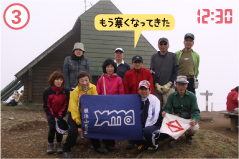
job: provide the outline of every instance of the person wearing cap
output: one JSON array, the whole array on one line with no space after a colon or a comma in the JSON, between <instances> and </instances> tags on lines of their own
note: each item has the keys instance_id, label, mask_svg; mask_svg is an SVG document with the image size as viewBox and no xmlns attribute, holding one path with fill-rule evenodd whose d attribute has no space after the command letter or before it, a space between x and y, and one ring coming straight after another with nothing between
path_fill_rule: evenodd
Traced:
<instances>
[{"instance_id":1,"label":"person wearing cap","mask_svg":"<svg viewBox=\"0 0 239 159\"><path fill-rule=\"evenodd\" d=\"M175 91L174 86L174 82L176 78L178 70L178 60L176 54L172 53L173 52L168 52L169 44L169 42L167 38L163 37L158 40L158 47L160 51L159 51L151 56L150 69L151 70L154 81L155 90L154 93L159 99L161 103L161 109L164 109L164 107L167 101L168 96Z\"/></svg>"},{"instance_id":2,"label":"person wearing cap","mask_svg":"<svg viewBox=\"0 0 239 159\"><path fill-rule=\"evenodd\" d=\"M184 37L184 49L180 50L175 53L177 55L178 59L179 66L178 71L178 75L183 75L187 76L189 83L187 89L195 94L195 86L194 88L195 79L197 79L199 72L199 66L200 58L199 54L195 52L192 48L194 44L194 40L195 38L193 34L189 33L187 33Z\"/></svg>"},{"instance_id":3,"label":"person wearing cap","mask_svg":"<svg viewBox=\"0 0 239 159\"><path fill-rule=\"evenodd\" d=\"M116 63L117 67L117 71L116 73L122 80L124 83L124 78L125 74L129 69L130 71L130 65L123 60L124 56L124 50L121 48L116 48L114 52L114 58L115 58L114 62Z\"/></svg>"},{"instance_id":4,"label":"person wearing cap","mask_svg":"<svg viewBox=\"0 0 239 159\"><path fill-rule=\"evenodd\" d=\"M154 95L150 94L151 90L150 86L150 82L146 80L142 80L139 84L138 92L141 97L142 103L140 113L142 126L143 130L143 134L144 140L136 141L133 142L138 146L135 151L137 154L142 152L147 149L148 153L155 153L158 149L158 138L157 140L153 137L152 139L153 132L159 129L160 129L162 122L162 117L160 109L160 102L158 98ZM162 140L165 136L164 135L160 135L160 140Z\"/></svg>"},{"instance_id":5,"label":"person wearing cap","mask_svg":"<svg viewBox=\"0 0 239 159\"><path fill-rule=\"evenodd\" d=\"M74 45L73 52L71 56L67 56L65 59L63 67L63 73L66 79L65 86L72 90L78 85L77 80L77 74L81 71L87 71L89 74L89 61L87 57L84 57L85 50L84 47L83 43L76 42Z\"/></svg>"},{"instance_id":6,"label":"person wearing cap","mask_svg":"<svg viewBox=\"0 0 239 159\"><path fill-rule=\"evenodd\" d=\"M150 82L151 83L153 83L153 78L151 73L149 69L143 68L143 59L141 56L137 55L132 58L132 63L133 68L125 73L124 82L124 93L127 94L138 94L139 82L143 80L146 80ZM127 149L133 149L134 147L134 143L131 141L129 141L129 143L126 148ZM154 89L153 85L150 85L150 91L152 95L154 91Z\"/></svg>"},{"instance_id":7,"label":"person wearing cap","mask_svg":"<svg viewBox=\"0 0 239 159\"><path fill-rule=\"evenodd\" d=\"M186 131L185 130L186 142L191 145L193 141L192 136L196 134L199 130L198 120L200 115L200 111L198 107L196 95L186 89L188 85L187 77L185 76L177 76L176 83L176 89L178 90L169 95L168 99L163 112L162 111L162 115L164 118L166 113L172 114L171 113L172 107L173 109L173 113L178 116L187 119L191 119L190 125L192 126ZM174 147L176 143L176 139L171 138L169 142L169 147Z\"/></svg>"}]
</instances>

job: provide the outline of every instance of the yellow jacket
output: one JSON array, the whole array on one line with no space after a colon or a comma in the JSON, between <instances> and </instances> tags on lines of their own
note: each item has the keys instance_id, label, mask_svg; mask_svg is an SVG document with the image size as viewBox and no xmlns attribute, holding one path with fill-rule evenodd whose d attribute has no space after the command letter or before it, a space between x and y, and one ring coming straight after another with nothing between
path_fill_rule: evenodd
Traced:
<instances>
[{"instance_id":1,"label":"yellow jacket","mask_svg":"<svg viewBox=\"0 0 239 159\"><path fill-rule=\"evenodd\" d=\"M79 85L70 93L70 99L69 103L68 110L71 114L72 119L76 122L77 125L81 125L81 104L79 103L79 99L79 94L84 93L88 95L98 95L98 94L96 90L96 86L90 83L89 85L89 89L86 93L85 91L81 89ZM78 102L79 104L78 106Z\"/></svg>"}]
</instances>

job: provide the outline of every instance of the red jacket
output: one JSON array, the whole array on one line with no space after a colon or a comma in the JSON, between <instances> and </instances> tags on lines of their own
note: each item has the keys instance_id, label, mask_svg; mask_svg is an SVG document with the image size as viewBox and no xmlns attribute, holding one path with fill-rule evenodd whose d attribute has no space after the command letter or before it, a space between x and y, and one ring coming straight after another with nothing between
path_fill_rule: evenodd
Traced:
<instances>
[{"instance_id":1,"label":"red jacket","mask_svg":"<svg viewBox=\"0 0 239 159\"><path fill-rule=\"evenodd\" d=\"M150 70L145 68L141 68L139 71L135 71L135 69L130 69L132 70L127 71L124 77L124 90L125 94L138 94L138 90L140 81L144 80L148 80L150 82L151 94L155 93L154 92L154 87L152 74L151 74Z\"/></svg>"},{"instance_id":2,"label":"red jacket","mask_svg":"<svg viewBox=\"0 0 239 159\"><path fill-rule=\"evenodd\" d=\"M45 113L49 118L53 117L57 117L57 116L61 117L65 117L67 112L69 100L70 91L64 86L58 88L53 86L49 86L44 90L43 97L43 108L45 112Z\"/></svg>"},{"instance_id":3,"label":"red jacket","mask_svg":"<svg viewBox=\"0 0 239 159\"><path fill-rule=\"evenodd\" d=\"M227 106L227 110L230 111L234 111L235 108L238 108L238 101L239 103L238 99L239 97L238 96L238 92L234 89L232 89L231 92L230 91L227 97L227 103L226 101Z\"/></svg>"},{"instance_id":4,"label":"red jacket","mask_svg":"<svg viewBox=\"0 0 239 159\"><path fill-rule=\"evenodd\" d=\"M104 89L103 80L103 76L104 76L106 92L106 95L113 95L124 94L124 88L122 80L118 75L114 74L112 74L109 76L106 74L105 74L98 80L96 88L98 95L104 95Z\"/></svg>"}]
</instances>

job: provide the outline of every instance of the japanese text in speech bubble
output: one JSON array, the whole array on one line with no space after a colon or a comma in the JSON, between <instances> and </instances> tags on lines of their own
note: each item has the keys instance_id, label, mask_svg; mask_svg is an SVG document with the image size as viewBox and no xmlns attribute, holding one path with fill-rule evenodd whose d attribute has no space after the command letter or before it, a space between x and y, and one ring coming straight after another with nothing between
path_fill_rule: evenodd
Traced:
<instances>
[{"instance_id":1,"label":"japanese text in speech bubble","mask_svg":"<svg viewBox=\"0 0 239 159\"><path fill-rule=\"evenodd\" d=\"M95 28L100 31L134 31L134 49L136 46L139 38L142 31L148 31L163 30L167 31L172 30L175 26L175 20L173 16L169 14L100 14L95 17Z\"/></svg>"}]
</instances>

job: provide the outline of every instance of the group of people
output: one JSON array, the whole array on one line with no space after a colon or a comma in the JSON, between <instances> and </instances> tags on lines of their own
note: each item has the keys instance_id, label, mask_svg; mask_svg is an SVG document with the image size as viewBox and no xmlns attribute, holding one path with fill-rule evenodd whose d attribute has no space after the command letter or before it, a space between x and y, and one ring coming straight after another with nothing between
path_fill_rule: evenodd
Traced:
<instances>
[{"instance_id":1,"label":"group of people","mask_svg":"<svg viewBox=\"0 0 239 159\"><path fill-rule=\"evenodd\" d=\"M54 153L54 144L53 144L55 133L57 138L56 149L57 153L63 153L64 158L71 158L71 148L75 145L78 135L83 136L83 131L81 127L81 108L80 97L83 95L108 95L139 94L141 97L142 103L140 116L142 124L144 141L128 141L127 149L134 149L136 144L136 154L148 149L148 153L155 153L158 149L157 141L165 138L167 134L160 134L159 139L152 139L152 133L161 127L162 120L166 113L173 113L181 117L182 112L187 112L192 120L190 123L191 127L186 133L186 139L189 144L192 144L192 137L199 129L197 122L200 112L195 94L194 79L198 77L199 56L192 48L194 41L194 35L189 33L184 36L184 42L185 48L175 53L168 52L169 44L169 40L163 37L159 39L158 44L159 51L151 56L150 69L143 68L143 58L138 55L132 57L132 70L129 65L123 60L125 51L121 48L116 48L114 52L114 60L109 59L105 60L102 66L103 72L102 76L99 78L96 86L90 82L89 67L89 59L83 55L85 54L84 44L75 42L72 55L65 58L63 69L63 73L57 71L53 72L48 81L50 86L45 89L43 95L43 107L48 121L49 129L47 154ZM90 140L96 152L105 154L109 151L115 151L115 140L103 140L101 145L99 139L90 139ZM65 144L61 148L62 135L57 132L55 126L56 121L63 121L68 111L68 117L69 129ZM174 147L177 141L171 138L169 144L170 147ZM174 81L177 85L175 90Z\"/></svg>"}]
</instances>

